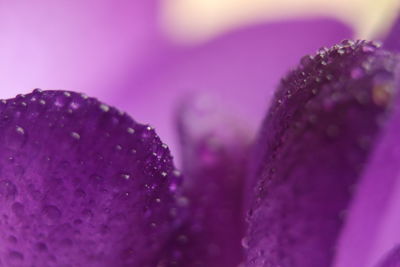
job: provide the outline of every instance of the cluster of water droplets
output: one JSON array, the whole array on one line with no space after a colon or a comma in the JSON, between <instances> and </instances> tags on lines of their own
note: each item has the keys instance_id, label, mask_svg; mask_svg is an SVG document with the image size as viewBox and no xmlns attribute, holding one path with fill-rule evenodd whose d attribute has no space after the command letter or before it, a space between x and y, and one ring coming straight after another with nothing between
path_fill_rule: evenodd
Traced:
<instances>
[{"instance_id":1,"label":"cluster of water droplets","mask_svg":"<svg viewBox=\"0 0 400 267\"><path fill-rule=\"evenodd\" d=\"M278 264L285 266L292 266L301 264L309 266L316 265L324 267L332 252L334 244L332 239L345 220L347 205L367 157L385 119L396 91L394 89L395 71L399 57L381 49L379 44L372 42L346 40L330 48L323 47L313 55L302 57L299 67L292 71L282 80L261 131L259 146L260 163L255 173L257 181L254 187L254 198L247 215L247 220L250 225L248 234L243 239L243 247L249 252L247 262L249 266L270 266ZM316 253L310 258L301 257L302 250L308 247L312 248L314 243L320 244L322 253ZM299 241L309 245L300 246Z\"/></svg>"},{"instance_id":2,"label":"cluster of water droplets","mask_svg":"<svg viewBox=\"0 0 400 267\"><path fill-rule=\"evenodd\" d=\"M41 266L63 265L77 254L82 256L70 261L71 267L78 263L87 266L102 266L116 260L122 264L135 264L137 260L144 262L162 245L156 241L165 239L179 212L176 193L181 182L180 173L174 168L168 147L162 143L151 126L138 124L125 114L92 98L72 92L52 91L43 91L36 89L32 93L0 102L0 128L1 134L0 157L0 199L3 203L0 213L1 238L13 240L0 246L0 260L12 266L32 262ZM141 254L137 251L144 247L146 251Z\"/></svg>"}]
</instances>

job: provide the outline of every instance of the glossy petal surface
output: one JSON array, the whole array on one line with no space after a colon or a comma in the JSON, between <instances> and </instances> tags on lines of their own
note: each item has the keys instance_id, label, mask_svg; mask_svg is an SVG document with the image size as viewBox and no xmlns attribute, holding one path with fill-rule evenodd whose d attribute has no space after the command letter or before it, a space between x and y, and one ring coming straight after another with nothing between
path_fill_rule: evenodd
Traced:
<instances>
[{"instance_id":1,"label":"glossy petal surface","mask_svg":"<svg viewBox=\"0 0 400 267\"><path fill-rule=\"evenodd\" d=\"M2 266L37 267L57 266L61 267L88 266L93 267L126 266L156 266L157 257L175 221L172 211L175 207L174 192L180 179L175 174L169 150L161 142L152 128L135 122L128 116L94 99L71 92L37 90L30 94L0 102L0 202L0 258Z\"/></svg>"},{"instance_id":2,"label":"glossy petal surface","mask_svg":"<svg viewBox=\"0 0 400 267\"><path fill-rule=\"evenodd\" d=\"M303 57L299 67L283 79L261 130L257 158L259 162L255 171L254 196L248 218L250 227L244 245L247 249L247 266L284 266L309 267L330 266L334 256L337 239L346 217L346 211L352 198L354 188L357 184L367 161L389 112L395 88L394 84L396 67L399 59L390 53L378 48L374 43L345 41L330 49L322 48L315 55Z\"/></svg>"}]
</instances>

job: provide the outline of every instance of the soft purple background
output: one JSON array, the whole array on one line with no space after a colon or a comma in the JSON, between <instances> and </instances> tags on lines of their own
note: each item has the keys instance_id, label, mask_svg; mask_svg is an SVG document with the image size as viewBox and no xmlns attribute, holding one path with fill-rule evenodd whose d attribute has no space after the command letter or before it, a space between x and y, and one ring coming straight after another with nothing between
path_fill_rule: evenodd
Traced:
<instances>
[{"instance_id":1,"label":"soft purple background","mask_svg":"<svg viewBox=\"0 0 400 267\"><path fill-rule=\"evenodd\" d=\"M0 48L1 97L12 97L17 93L25 93L36 87L47 89L66 89L80 91L96 97L130 113L137 121L153 124L165 142L170 143L176 155L175 138L172 113L177 102L185 92L200 91L209 91L220 96L237 114L252 118L247 121L253 130L264 114L270 97L280 78L288 69L296 64L301 56L311 52L324 45L330 45L352 35L346 26L329 19L308 19L256 25L236 30L197 46L180 46L171 44L159 29L159 1L68 1L64 0L55 2L43 0L38 2L0 1Z\"/></svg>"}]
</instances>

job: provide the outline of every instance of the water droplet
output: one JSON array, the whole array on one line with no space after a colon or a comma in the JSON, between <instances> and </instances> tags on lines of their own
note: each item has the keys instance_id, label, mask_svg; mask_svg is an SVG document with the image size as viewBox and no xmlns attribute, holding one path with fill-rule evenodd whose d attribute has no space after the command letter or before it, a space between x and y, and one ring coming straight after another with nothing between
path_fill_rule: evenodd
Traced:
<instances>
[{"instance_id":1,"label":"water droplet","mask_svg":"<svg viewBox=\"0 0 400 267\"><path fill-rule=\"evenodd\" d=\"M75 102L71 102L70 104L71 112L73 111L71 110L75 110L79 108L80 107L79 103Z\"/></svg>"},{"instance_id":2,"label":"water droplet","mask_svg":"<svg viewBox=\"0 0 400 267\"><path fill-rule=\"evenodd\" d=\"M64 92L64 95L67 97L71 97L71 93L68 92Z\"/></svg>"},{"instance_id":3,"label":"water droplet","mask_svg":"<svg viewBox=\"0 0 400 267\"><path fill-rule=\"evenodd\" d=\"M249 247L249 241L247 237L245 237L241 239L241 244L243 248L248 249Z\"/></svg>"},{"instance_id":4,"label":"water droplet","mask_svg":"<svg viewBox=\"0 0 400 267\"><path fill-rule=\"evenodd\" d=\"M343 48L339 48L337 51L338 54L340 55L344 55L345 54L345 50Z\"/></svg>"},{"instance_id":5,"label":"water droplet","mask_svg":"<svg viewBox=\"0 0 400 267\"><path fill-rule=\"evenodd\" d=\"M168 176L167 175L167 173L165 172L161 172L161 175L164 177Z\"/></svg>"},{"instance_id":6,"label":"water droplet","mask_svg":"<svg viewBox=\"0 0 400 267\"><path fill-rule=\"evenodd\" d=\"M100 109L105 112L108 112L110 108L110 107L104 104L100 104Z\"/></svg>"},{"instance_id":7,"label":"water droplet","mask_svg":"<svg viewBox=\"0 0 400 267\"><path fill-rule=\"evenodd\" d=\"M76 132L71 132L71 137L77 140L78 140L82 137Z\"/></svg>"},{"instance_id":8,"label":"water droplet","mask_svg":"<svg viewBox=\"0 0 400 267\"><path fill-rule=\"evenodd\" d=\"M116 150L121 151L122 150L122 146L120 145L116 145L115 148Z\"/></svg>"},{"instance_id":9,"label":"water droplet","mask_svg":"<svg viewBox=\"0 0 400 267\"><path fill-rule=\"evenodd\" d=\"M377 48L372 45L365 45L363 46L362 47L362 51L368 53L366 52L371 52L375 51L375 48Z\"/></svg>"},{"instance_id":10,"label":"water droplet","mask_svg":"<svg viewBox=\"0 0 400 267\"><path fill-rule=\"evenodd\" d=\"M354 45L354 41L346 39L344 40L342 40L340 44L344 46L353 46Z\"/></svg>"},{"instance_id":11,"label":"water droplet","mask_svg":"<svg viewBox=\"0 0 400 267\"><path fill-rule=\"evenodd\" d=\"M131 177L132 176L128 173L122 173L121 172L120 177L126 180L129 180Z\"/></svg>"},{"instance_id":12,"label":"water droplet","mask_svg":"<svg viewBox=\"0 0 400 267\"><path fill-rule=\"evenodd\" d=\"M130 134L134 134L135 132L135 130L134 129L129 127L128 129L127 127L127 132Z\"/></svg>"},{"instance_id":13,"label":"water droplet","mask_svg":"<svg viewBox=\"0 0 400 267\"><path fill-rule=\"evenodd\" d=\"M20 127L21 126L16 126L16 132L19 134L24 135L25 133L25 132L24 128Z\"/></svg>"}]
</instances>

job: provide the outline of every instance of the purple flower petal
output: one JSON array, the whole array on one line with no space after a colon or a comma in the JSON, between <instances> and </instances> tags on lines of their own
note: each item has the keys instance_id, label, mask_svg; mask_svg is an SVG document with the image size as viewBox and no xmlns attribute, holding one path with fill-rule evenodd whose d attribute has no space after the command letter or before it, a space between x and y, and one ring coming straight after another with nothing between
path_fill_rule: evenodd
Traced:
<instances>
[{"instance_id":1,"label":"purple flower petal","mask_svg":"<svg viewBox=\"0 0 400 267\"><path fill-rule=\"evenodd\" d=\"M384 48L390 50L400 52L400 15L393 25L384 43Z\"/></svg>"},{"instance_id":2,"label":"purple flower petal","mask_svg":"<svg viewBox=\"0 0 400 267\"><path fill-rule=\"evenodd\" d=\"M243 243L247 249L247 266L305 266L309 267L330 266L334 257L336 243L346 217L346 211L352 198L354 188L357 184L376 141L389 114L395 87L395 73L399 58L377 47L374 43L345 41L331 49L321 48L316 55L304 57L299 68L292 72L282 81L261 131L257 157L259 161L255 170L254 195L249 213L249 231Z\"/></svg>"},{"instance_id":3,"label":"purple flower petal","mask_svg":"<svg viewBox=\"0 0 400 267\"><path fill-rule=\"evenodd\" d=\"M398 179L400 174L400 146L398 136L400 121L400 98L397 97L393 105L390 118L384 127L374 150L370 157L368 166L365 168L363 177L359 184L354 197L353 202L348 212L349 214L338 245L338 250L336 258L336 266L340 267L355 266L371 266L389 250L400 242L400 232L398 227L400 220L399 212L400 204ZM397 88L400 88L400 83L397 81Z\"/></svg>"},{"instance_id":4,"label":"purple flower petal","mask_svg":"<svg viewBox=\"0 0 400 267\"><path fill-rule=\"evenodd\" d=\"M170 246L172 250L166 261L175 262L177 266L206 266L215 267L238 266L243 259L242 249L240 243L242 237L244 233L244 226L242 208L242 193L248 155L248 136L243 125L238 123L232 115L224 112L221 104L205 96L197 96L186 101L179 111L179 126L183 156L183 165L186 179L183 185L184 191L188 200L189 217L185 225L176 233L175 238Z\"/></svg>"},{"instance_id":5,"label":"purple flower petal","mask_svg":"<svg viewBox=\"0 0 400 267\"><path fill-rule=\"evenodd\" d=\"M180 179L175 173L169 150L160 140L151 127L137 123L125 114L94 99L72 92L36 90L31 94L0 102L0 215L0 258L3 266L97 266L156 266L156 260L174 225L176 212L175 197L176 186Z\"/></svg>"},{"instance_id":6,"label":"purple flower petal","mask_svg":"<svg viewBox=\"0 0 400 267\"><path fill-rule=\"evenodd\" d=\"M400 247L398 246L395 247L395 248L391 250L389 254L385 255L384 259L377 265L374 267L400 267Z\"/></svg>"}]
</instances>

